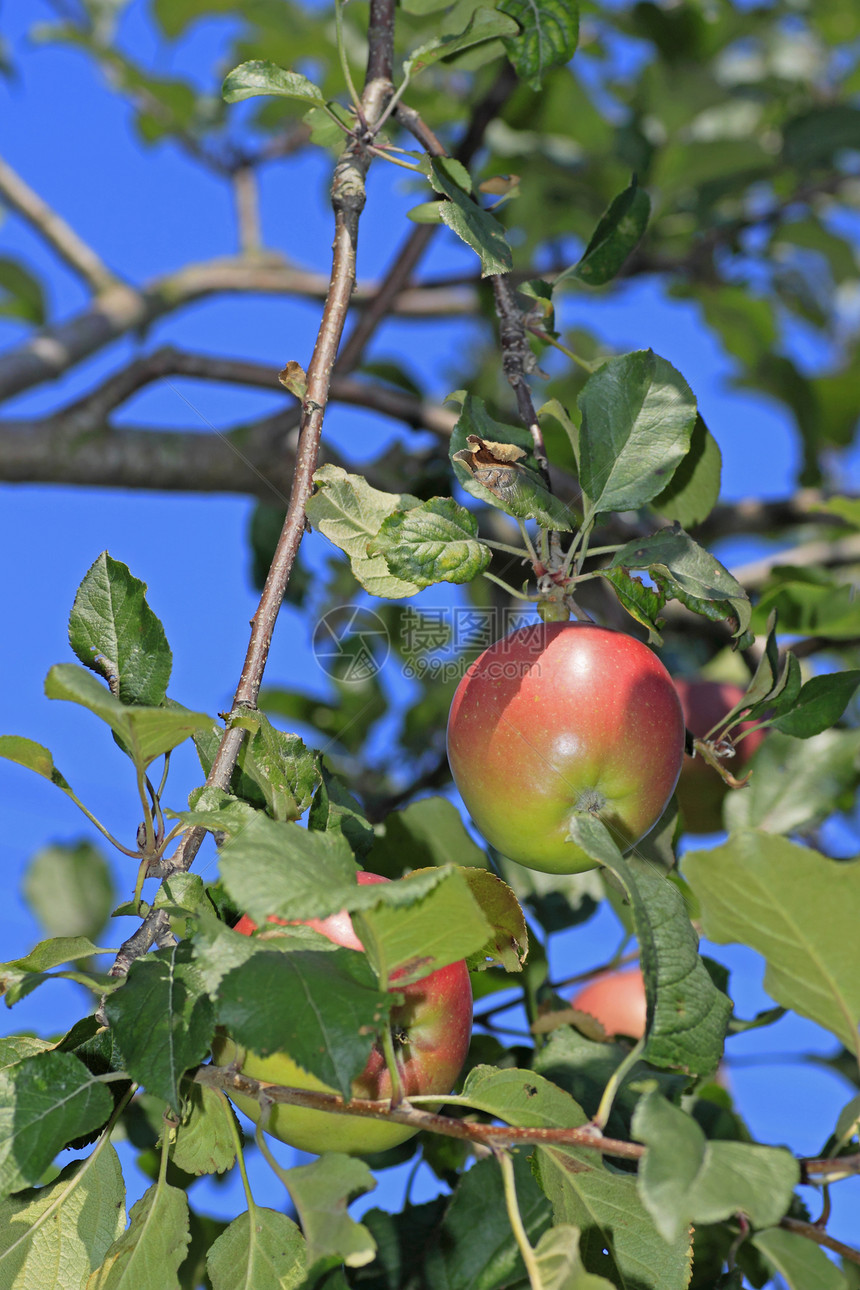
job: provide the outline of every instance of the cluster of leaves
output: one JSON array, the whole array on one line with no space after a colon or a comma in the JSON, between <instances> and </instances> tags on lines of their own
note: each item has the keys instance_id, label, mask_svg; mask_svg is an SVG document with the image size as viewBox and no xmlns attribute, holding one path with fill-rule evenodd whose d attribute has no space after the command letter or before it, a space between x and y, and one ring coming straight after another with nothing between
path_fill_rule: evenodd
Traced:
<instances>
[{"instance_id":1,"label":"cluster of leaves","mask_svg":"<svg viewBox=\"0 0 860 1290\"><path fill-rule=\"evenodd\" d=\"M263 1052L283 1050L346 1098L392 1000L387 983L464 957L478 970L480 1009L504 999L529 952L526 922L514 893L492 870L516 868L476 847L449 802L429 797L391 815L374 831L359 804L296 737L281 734L260 714L247 714L249 733L231 791L199 790L178 818L183 827L204 826L220 839L220 883L209 890L195 874L178 872L163 883L154 902L170 916L173 942L134 962L124 980L98 973L80 962L109 952L83 934L54 936L2 970L8 1005L55 977L71 977L102 996L107 1025L85 1016L57 1042L18 1037L3 1041L2 1105L7 1124L0 1168L4 1196L1 1263L11 1285L21 1285L59 1240L82 1285L164 1284L165 1268L191 1286L205 1267L215 1290L256 1269L283 1285L312 1285L342 1266L341 1284L389 1285L412 1242L427 1252L415 1278L447 1275L453 1284L518 1285L523 1277L521 1257L501 1206L485 1208L504 1183L493 1161L477 1162L456 1184L452 1198L355 1223L345 1212L348 1198L374 1185L368 1165L333 1155L282 1176L301 1224L255 1204L223 1229L190 1210L185 1189L196 1176L230 1169L240 1143L234 1116L221 1093L191 1082L220 1023L244 1046ZM721 1055L732 1004L701 957L682 891L646 858L624 859L603 826L587 814L576 823L576 840L622 891L641 953L649 1001L649 1029L635 1066L620 1047L587 1038L569 1025L543 1026L544 1040L512 1067L485 1064L503 1053L491 1030L476 1036L462 1089L451 1105L523 1129L577 1129L588 1123L616 1066L621 1082L607 1129L647 1147L637 1176L603 1163L586 1147L539 1145L512 1165L519 1209L546 1285L624 1285L634 1273L656 1287L686 1286L690 1275L690 1224L696 1227L697 1285L723 1260L737 1211L758 1230L744 1257L755 1285L770 1265L833 1278L824 1254L777 1224L793 1203L800 1165L788 1151L752 1143L725 1093L710 1082ZM857 871L771 833L744 827L719 849L686 856L684 886L710 939L753 945L768 961L768 987L775 1000L830 1030L859 1057L857 978L845 956L859 897ZM138 777L190 734L208 765L214 723L165 699L171 656L160 625L126 567L102 554L82 582L70 619L70 640L80 659L105 680L69 663L51 669L47 695L80 704L107 723ZM242 909L260 923L272 914L291 922L347 909L359 917L367 955L336 948L308 928L288 926L277 937L240 937L219 914ZM123 1182L109 1133L120 1121L158 1175L125 1224ZM19 736L4 736L0 752L72 792L46 750ZM540 949L529 958L528 1007L533 1021L555 1001ZM457 1243L477 1205L499 1232L495 1242ZM95 1149L58 1173L52 1162L60 1150L97 1138ZM428 1141L424 1156L448 1181L459 1178L449 1157ZM547 920L540 899L528 901L548 932L577 919L575 906ZM833 1131L843 1149L856 1133L856 1098ZM356 887L359 864L400 880L386 886ZM44 853L30 878L39 889Z\"/></svg>"}]
</instances>

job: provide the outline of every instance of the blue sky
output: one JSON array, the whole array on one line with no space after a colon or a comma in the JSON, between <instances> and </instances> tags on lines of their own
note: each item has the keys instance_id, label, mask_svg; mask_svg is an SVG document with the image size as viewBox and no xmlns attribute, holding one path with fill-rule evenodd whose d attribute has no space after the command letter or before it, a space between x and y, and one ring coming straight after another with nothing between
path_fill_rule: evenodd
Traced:
<instances>
[{"instance_id":1,"label":"blue sky","mask_svg":"<svg viewBox=\"0 0 860 1290\"><path fill-rule=\"evenodd\" d=\"M256 598L250 586L246 533L252 506L247 499L0 485L5 630L0 635L0 671L7 689L3 732L24 734L48 746L71 784L114 832L128 838L137 821L135 783L108 734L83 710L45 700L41 685L51 663L70 660L65 628L76 586L104 548L149 584L149 601L163 622L175 655L171 693L186 705L215 713L227 707L241 667ZM128 110L74 50L24 48L23 33L30 19L51 14L41 0L7 0L0 11L0 31L22 55L19 82L0 82L0 152L113 266L140 282L185 263L234 251L231 206L220 187L169 144L144 149L135 138ZM797 438L781 411L762 399L728 387L732 367L701 327L693 305L665 301L650 283L637 281L610 302L591 296L568 303L567 322L587 324L616 349L651 347L675 364L691 384L724 455L723 499L783 496L791 490L797 459ZM81 393L133 352L166 343L270 363L275 373L289 357L307 361L318 321L316 307L275 300L226 298L194 306L153 329L145 339L124 341L55 387L44 387L3 408L6 415L36 414ZM86 832L86 821L64 797L20 768L0 762L0 931L10 959L26 951L40 935L19 894L20 876L31 852L50 839L70 840ZM777 1063L731 1068L731 1086L755 1136L808 1154L818 1151L852 1090L827 1071ZM321 155L299 167L270 167L261 184L267 241L309 267L327 270L331 235L325 196L330 161ZM122 413L128 423L219 429L280 403L280 397L178 381L140 394ZM397 219L416 200L400 172L379 164L372 170L359 250L360 277L375 276L387 264ZM444 396L446 367L467 336L464 329L404 322L384 328L374 350L432 370L434 392ZM17 256L49 277L52 313L65 317L85 301L78 283L15 217L0 224L0 253ZM289 608L280 617L266 682L300 680L318 694L327 686L309 651L310 626ZM617 926L607 910L589 924L557 938L552 950L556 975L567 975L605 960L617 942ZM46 1033L65 1028L76 987L54 984L41 988L0 1020L4 1034L27 1028ZM788 1018L771 1029L734 1038L731 1055L746 1056L804 1048L832 1052L834 1041L807 1022ZM335 444L369 458L397 434L391 424L339 407L330 416L326 430ZM713 956L731 964L739 1013L748 1016L769 1003L760 986L762 965L753 953L716 948ZM193 65L207 69L220 54L227 23L200 24L179 54L159 54L163 70ZM860 1226L860 1183L834 1187L832 1233L851 1240ZM443 232L424 267L431 274L473 269L471 254ZM202 1208L221 1215L236 1212L237 1180L222 1188L196 1184ZM172 798L178 805L197 781L196 759L181 749L174 762ZM132 0L126 37L145 51L153 45L143 3ZM252 1180L260 1198L280 1204L268 1171L255 1160ZM398 1205L404 1183L402 1172L386 1184L383 1204ZM0 344L24 336L23 328L0 319ZM147 1184L129 1169L130 1201ZM115 945L133 926L122 922L110 935ZM308 546L321 559L325 541L314 534ZM117 864L117 877L127 890L134 879ZM385 219L373 218L385 201Z\"/></svg>"}]
</instances>

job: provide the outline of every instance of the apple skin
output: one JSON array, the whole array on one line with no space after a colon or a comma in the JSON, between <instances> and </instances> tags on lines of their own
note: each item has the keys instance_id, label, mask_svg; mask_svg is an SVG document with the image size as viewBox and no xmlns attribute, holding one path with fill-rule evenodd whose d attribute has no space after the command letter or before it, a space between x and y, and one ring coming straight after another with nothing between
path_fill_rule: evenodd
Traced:
<instances>
[{"instance_id":1,"label":"apple skin","mask_svg":"<svg viewBox=\"0 0 860 1290\"><path fill-rule=\"evenodd\" d=\"M644 979L640 968L611 972L594 979L572 997L570 1006L592 1016L602 1024L608 1036L624 1035L638 1040L645 1034L647 1009Z\"/></svg>"},{"instance_id":2,"label":"apple skin","mask_svg":"<svg viewBox=\"0 0 860 1290\"><path fill-rule=\"evenodd\" d=\"M654 826L671 798L684 758L684 723L679 699L667 670L650 649L633 637L590 623L540 623L517 629L482 653L469 667L455 693L448 721L448 756L455 783L479 831L505 856L532 869L555 873L575 873L594 868L596 863L567 837L574 811L591 810L606 824L623 850L633 845Z\"/></svg>"},{"instance_id":3,"label":"apple skin","mask_svg":"<svg viewBox=\"0 0 860 1290\"><path fill-rule=\"evenodd\" d=\"M694 757L686 756L679 780L677 794L686 830L692 833L710 833L722 830L722 806L729 789L716 771L698 755ZM686 725L695 737L702 738L741 700L745 692L740 685L709 680L676 678L675 685L680 699ZM740 778L747 764L764 739L765 731L761 730L753 733L738 745L734 757L726 759L725 764L733 775ZM743 722L740 728L746 730L753 723Z\"/></svg>"},{"instance_id":4,"label":"apple skin","mask_svg":"<svg viewBox=\"0 0 860 1290\"><path fill-rule=\"evenodd\" d=\"M400 1074L405 1095L451 1093L468 1052L472 1023L472 990L464 960L435 971L424 979L399 988L405 1000L390 1012L396 1042L400 1039ZM307 1152L337 1151L349 1154L373 1153L389 1149L414 1136L416 1130L407 1126L363 1117L352 1117L283 1104L272 1107L266 1130L285 1143ZM296 1064L285 1052L264 1058L241 1048L224 1035L213 1042L213 1059L218 1066L237 1061L242 1072L257 1079L286 1086L332 1093L339 1092ZM384 1101L391 1096L391 1081L380 1046L374 1045L364 1071L351 1083L353 1097ZM361 951L363 947L354 930L348 912L341 911L326 918L302 920L339 946ZM230 1092L231 1100L255 1122L259 1120L260 1106L254 1099ZM356 880L362 885L389 881L382 876L360 870ZM249 936L257 927L245 914L233 929ZM273 916L269 921L286 925L287 921ZM397 992L395 973L390 987Z\"/></svg>"}]
</instances>

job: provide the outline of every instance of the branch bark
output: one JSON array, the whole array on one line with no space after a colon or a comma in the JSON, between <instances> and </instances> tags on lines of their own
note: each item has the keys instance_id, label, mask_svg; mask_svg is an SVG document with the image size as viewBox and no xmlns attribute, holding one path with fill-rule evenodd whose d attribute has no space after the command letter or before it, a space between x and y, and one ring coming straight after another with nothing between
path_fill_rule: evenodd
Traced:
<instances>
[{"instance_id":1,"label":"branch bark","mask_svg":"<svg viewBox=\"0 0 860 1290\"><path fill-rule=\"evenodd\" d=\"M107 268L96 252L0 157L0 195L9 206L17 212L72 270L79 277L96 292L106 290L118 283L118 277Z\"/></svg>"},{"instance_id":2,"label":"branch bark","mask_svg":"<svg viewBox=\"0 0 860 1290\"><path fill-rule=\"evenodd\" d=\"M229 1067L206 1065L198 1068L193 1078L198 1084L228 1092L234 1091L256 1099L262 1096L272 1103L294 1105L339 1114L391 1121L472 1143L498 1147L534 1144L586 1148L619 1158L639 1160L647 1150L642 1145L605 1137L588 1125L576 1128L518 1128L504 1125L484 1124L430 1112L406 1103L393 1106L387 1101L351 1100L347 1105L339 1095L264 1083Z\"/></svg>"},{"instance_id":3,"label":"branch bark","mask_svg":"<svg viewBox=\"0 0 860 1290\"><path fill-rule=\"evenodd\" d=\"M0 402L55 378L129 332L145 331L158 320L190 304L217 294L254 293L297 296L314 300L325 300L329 280L326 276L286 264L281 257L267 253L249 259L228 257L186 266L173 274L160 277L138 289L119 283L102 290L91 305L61 324L45 327L17 347L0 356ZM447 317L472 313L475 302L474 292L467 287L405 288L395 290L387 310L400 316L422 318ZM379 287L374 282L356 285L351 304L362 307L378 296Z\"/></svg>"}]
</instances>

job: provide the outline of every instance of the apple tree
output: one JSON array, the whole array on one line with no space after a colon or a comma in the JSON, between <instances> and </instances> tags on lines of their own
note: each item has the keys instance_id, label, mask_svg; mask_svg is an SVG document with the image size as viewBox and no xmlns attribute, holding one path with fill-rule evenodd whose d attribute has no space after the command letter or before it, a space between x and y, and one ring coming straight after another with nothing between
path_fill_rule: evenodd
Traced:
<instances>
[{"instance_id":1,"label":"apple tree","mask_svg":"<svg viewBox=\"0 0 860 1290\"><path fill-rule=\"evenodd\" d=\"M838 1216L860 1173L860 870L857 852L860 504L849 483L855 464L860 16L848 1L582 5L569 0L383 0L328 6L277 0L47 0L34 39L85 58L127 105L137 144L201 170L234 200L235 245L146 279L114 268L15 167L0 159L0 202L75 279L83 303L55 318L43 274L16 253L0 257L0 311L15 327L0 361L0 398L20 400L0 423L0 478L4 483L248 496L254 503L249 542L259 601L228 711L197 711L171 690L172 649L143 582L116 551L92 550L44 694L113 735L113 772L138 799L120 837L88 805L81 765L58 765L9 696L0 743L5 775L35 774L87 817L87 841L35 845L24 891L47 936L1 969L12 1022L0 1044L0 1284L10 1287L435 1290L682 1290L777 1285L816 1290L860 1285L860 1248ZM782 408L797 447L793 489L767 497L755 466L743 504L721 501L721 425L708 423L690 383L649 336L635 349L606 334L601 311L643 281L701 327L737 385ZM830 1036L828 1066L841 1080L816 1151L798 1150L792 1123L756 1137L731 1089L733 1045L795 1017ZM301 338L274 337L279 363L175 343L195 309L233 296L303 301ZM132 424L121 413L139 392L179 377L266 393L273 403L215 434ZM325 273L269 248L263 233L284 215L265 195L274 169L301 203L309 174L327 173L331 259ZM486 752L457 751L457 781L485 832L473 827L453 784L444 741L449 708L466 669L489 645L513 697L494 710L496 675L474 706ZM407 1081L410 991L448 971L442 1019L464 1014L467 967L475 1002L471 1041L452 1066L445 1025L435 1031L424 1073ZM570 1001L571 987L635 962L645 987L645 1031L619 1035ZM646 656L668 706L658 721L627 663L592 673L577 703L550 646L597 634L597 658ZM634 770L651 792L648 818L630 830L576 762L583 740L616 747L621 797ZM304 675L265 673L285 601L299 614L330 687L322 700ZM14 1007L59 979L80 987L61 1035L16 1031ZM428 1200L348 1212L392 1165L434 1180ZM281 1108L303 1120L318 1158L285 1169L271 1143ZM228 1222L211 1218L192 1186L237 1171L245 1200ZM726 947L763 966L770 1006L747 1012ZM600 916L615 929L602 954L575 971L565 957ZM119 1143L131 1143L152 1182L127 1213ZM667 677L702 680L717 709L682 708ZM364 277L360 251L369 226L389 249L384 274ZM202 29L218 36L219 56L185 71L182 52ZM383 452L360 440L369 414L393 427ZM175 759L192 746L200 763L195 784L183 784ZM454 248L456 273L425 270L437 246ZM543 666L543 709L516 700ZM8 47L8 83L40 46ZM260 1156L272 1167L263 1196L245 1164ZM538 641L528 666L505 641ZM353 937L324 930L344 911ZM387 1083L361 1083L374 1060ZM564 821L550 848L548 810Z\"/></svg>"}]
</instances>

